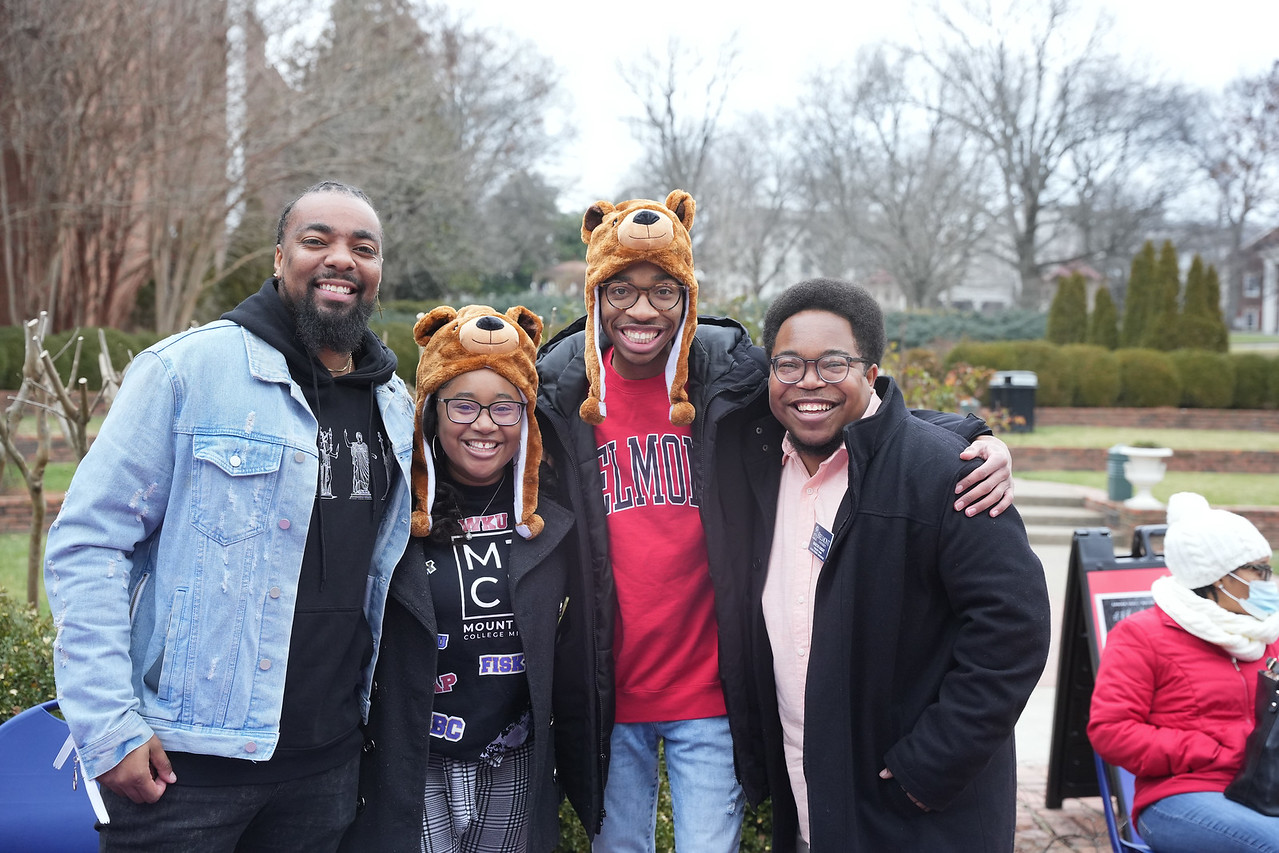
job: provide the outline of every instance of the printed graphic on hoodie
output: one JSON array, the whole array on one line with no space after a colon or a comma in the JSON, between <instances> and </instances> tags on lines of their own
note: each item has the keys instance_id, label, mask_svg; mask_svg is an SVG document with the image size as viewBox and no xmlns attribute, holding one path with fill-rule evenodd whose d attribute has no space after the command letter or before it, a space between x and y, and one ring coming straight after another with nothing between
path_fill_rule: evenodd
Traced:
<instances>
[{"instance_id":1,"label":"printed graphic on hoodie","mask_svg":"<svg viewBox=\"0 0 1279 853\"><path fill-rule=\"evenodd\" d=\"M317 496L324 500L334 500L341 497L355 501L371 501L373 482L371 465L375 459L385 470L383 494L379 498L384 500L393 476L391 467L396 461L389 454L389 442L379 428L376 432L377 453L373 453L369 442L365 440L363 429L343 428L341 445L336 441L332 425L318 429L317 444L320 456Z\"/></svg>"}]
</instances>

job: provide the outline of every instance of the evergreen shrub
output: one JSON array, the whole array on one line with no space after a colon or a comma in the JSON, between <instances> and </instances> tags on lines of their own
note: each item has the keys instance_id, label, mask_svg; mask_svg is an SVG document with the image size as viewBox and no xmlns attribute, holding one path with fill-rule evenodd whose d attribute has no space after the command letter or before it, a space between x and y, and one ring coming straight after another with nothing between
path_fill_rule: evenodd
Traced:
<instances>
[{"instance_id":1,"label":"evergreen shrub","mask_svg":"<svg viewBox=\"0 0 1279 853\"><path fill-rule=\"evenodd\" d=\"M1202 350L1179 349L1170 353L1171 361L1181 381L1182 391L1180 405L1195 408L1229 408L1234 401L1235 381L1234 366L1229 357L1223 354Z\"/></svg>"},{"instance_id":2,"label":"evergreen shrub","mask_svg":"<svg viewBox=\"0 0 1279 853\"><path fill-rule=\"evenodd\" d=\"M1242 353L1229 356L1233 364L1235 376L1235 389L1233 407L1239 409L1251 409L1272 408L1275 404L1275 398L1270 394L1269 381L1272 359L1257 353Z\"/></svg>"},{"instance_id":3,"label":"evergreen shrub","mask_svg":"<svg viewBox=\"0 0 1279 853\"><path fill-rule=\"evenodd\" d=\"M1118 398L1120 387L1119 362L1115 354L1104 346L1078 344L1061 347L1061 353L1071 365L1069 369L1074 378L1074 391L1071 405L1085 407L1105 407L1114 405Z\"/></svg>"},{"instance_id":4,"label":"evergreen shrub","mask_svg":"<svg viewBox=\"0 0 1279 853\"><path fill-rule=\"evenodd\" d=\"M1058 407L1071 405L1076 379L1070 360L1063 352L1063 348L1042 340L1016 341L1011 343L1015 359L1015 367L1002 369L1030 370L1037 374L1036 406Z\"/></svg>"},{"instance_id":5,"label":"evergreen shrub","mask_svg":"<svg viewBox=\"0 0 1279 853\"><path fill-rule=\"evenodd\" d=\"M419 348L414 337L413 324L398 322L389 323L373 323L370 328L379 338L383 339L389 348L395 353L397 360L397 373L406 383L411 393L415 393L416 385L416 372L420 357Z\"/></svg>"},{"instance_id":6,"label":"evergreen shrub","mask_svg":"<svg viewBox=\"0 0 1279 853\"><path fill-rule=\"evenodd\" d=\"M10 718L24 709L56 697L54 678L52 649L55 631L51 618L47 615L41 616L36 609L17 599L0 588L0 698L0 721Z\"/></svg>"},{"instance_id":7,"label":"evergreen shrub","mask_svg":"<svg viewBox=\"0 0 1279 853\"><path fill-rule=\"evenodd\" d=\"M1279 358L1271 358L1267 366L1268 380L1268 398L1275 406L1279 407Z\"/></svg>"},{"instance_id":8,"label":"evergreen shrub","mask_svg":"<svg viewBox=\"0 0 1279 853\"><path fill-rule=\"evenodd\" d=\"M1181 381L1176 369L1166 354L1157 351L1144 349L1125 349L1116 352L1119 362L1120 384L1119 405L1138 407L1178 406L1181 398Z\"/></svg>"},{"instance_id":9,"label":"evergreen shrub","mask_svg":"<svg viewBox=\"0 0 1279 853\"><path fill-rule=\"evenodd\" d=\"M945 359L945 365L949 367L962 363L998 370L1014 369L1016 362L1016 354L1011 342L979 342L966 340L958 344L949 351Z\"/></svg>"},{"instance_id":10,"label":"evergreen shrub","mask_svg":"<svg viewBox=\"0 0 1279 853\"><path fill-rule=\"evenodd\" d=\"M0 328L0 388L7 390L15 390L20 387L22 380L22 372L25 356L25 326L5 326Z\"/></svg>"}]
</instances>

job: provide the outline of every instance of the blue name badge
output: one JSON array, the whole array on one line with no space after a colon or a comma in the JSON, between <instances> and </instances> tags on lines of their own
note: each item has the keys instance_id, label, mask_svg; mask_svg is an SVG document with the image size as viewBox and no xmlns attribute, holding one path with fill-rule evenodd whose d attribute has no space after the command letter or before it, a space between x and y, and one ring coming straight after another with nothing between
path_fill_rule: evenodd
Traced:
<instances>
[{"instance_id":1,"label":"blue name badge","mask_svg":"<svg viewBox=\"0 0 1279 853\"><path fill-rule=\"evenodd\" d=\"M833 537L833 534L820 525L820 523L815 523L808 547L808 550L824 562L829 555Z\"/></svg>"}]
</instances>

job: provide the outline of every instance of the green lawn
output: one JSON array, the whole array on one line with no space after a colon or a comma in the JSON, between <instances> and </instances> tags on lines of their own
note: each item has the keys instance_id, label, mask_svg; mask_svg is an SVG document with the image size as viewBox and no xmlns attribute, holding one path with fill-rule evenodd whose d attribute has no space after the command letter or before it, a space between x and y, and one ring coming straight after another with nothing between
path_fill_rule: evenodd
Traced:
<instances>
[{"instance_id":1,"label":"green lawn","mask_svg":"<svg viewBox=\"0 0 1279 853\"><path fill-rule=\"evenodd\" d=\"M1181 491L1193 491L1204 495L1212 506L1279 506L1279 477L1267 474L1209 473L1172 471L1167 473L1162 481L1151 490L1156 499L1166 502L1171 494ZM1068 483L1090 487L1105 491L1107 487L1107 474L1103 471L1041 471L1017 472L1014 468L1014 475L1021 479Z\"/></svg>"},{"instance_id":2,"label":"green lawn","mask_svg":"<svg viewBox=\"0 0 1279 853\"><path fill-rule=\"evenodd\" d=\"M26 580L28 545L28 536L25 532L18 534L0 534L0 586L20 601L26 601ZM38 598L40 609L43 613L49 613L42 577L39 582Z\"/></svg>"},{"instance_id":3,"label":"green lawn","mask_svg":"<svg viewBox=\"0 0 1279 853\"><path fill-rule=\"evenodd\" d=\"M1140 441L1183 450L1220 450L1237 449L1279 451L1279 433L1249 431L1170 429L1144 429L1120 427L1056 426L1042 426L1029 433L1005 432L998 435L1011 447L1073 447L1108 448L1117 444L1130 444Z\"/></svg>"},{"instance_id":4,"label":"green lawn","mask_svg":"<svg viewBox=\"0 0 1279 853\"><path fill-rule=\"evenodd\" d=\"M65 491L70 482L77 464L73 462L52 462L47 465L44 474L44 488L47 493L60 492ZM25 494L26 486L17 468L10 463L5 466L3 477L0 481L0 486L6 494Z\"/></svg>"}]
</instances>

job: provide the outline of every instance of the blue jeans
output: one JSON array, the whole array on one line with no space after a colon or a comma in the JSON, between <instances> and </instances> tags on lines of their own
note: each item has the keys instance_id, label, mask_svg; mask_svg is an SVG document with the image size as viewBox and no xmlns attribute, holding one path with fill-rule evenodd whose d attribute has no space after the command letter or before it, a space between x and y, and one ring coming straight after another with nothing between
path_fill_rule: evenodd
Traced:
<instances>
[{"instance_id":1,"label":"blue jeans","mask_svg":"<svg viewBox=\"0 0 1279 853\"><path fill-rule=\"evenodd\" d=\"M101 792L111 823L98 826L102 852L180 850L186 853L217 853L221 851L276 853L283 851L335 851L347 827L354 821L357 806L359 758L354 758L336 768L307 777L278 783L217 786L170 785L155 804L136 804L102 786Z\"/></svg>"},{"instance_id":2,"label":"blue jeans","mask_svg":"<svg viewBox=\"0 0 1279 853\"><path fill-rule=\"evenodd\" d=\"M1138 818L1138 829L1144 841L1157 853L1268 853L1279 853L1279 817L1271 817L1228 799L1221 792L1194 792L1162 798L1143 809Z\"/></svg>"},{"instance_id":3,"label":"blue jeans","mask_svg":"<svg viewBox=\"0 0 1279 853\"><path fill-rule=\"evenodd\" d=\"M681 853L736 853L739 847L745 799L735 775L731 737L727 716L670 722L615 724L611 740L611 755L605 794L605 814L601 833L593 839L592 850L596 853L654 853L659 780L658 769L658 742L665 741L665 758L671 791L676 852Z\"/></svg>"}]
</instances>

